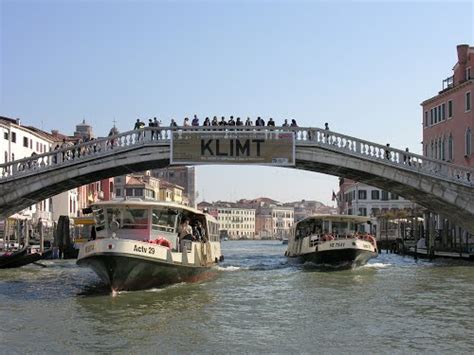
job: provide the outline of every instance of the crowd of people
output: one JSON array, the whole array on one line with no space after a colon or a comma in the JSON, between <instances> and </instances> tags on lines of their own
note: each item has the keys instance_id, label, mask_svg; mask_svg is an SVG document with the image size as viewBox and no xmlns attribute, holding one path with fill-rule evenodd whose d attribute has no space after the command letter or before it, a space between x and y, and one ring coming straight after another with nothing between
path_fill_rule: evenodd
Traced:
<instances>
[{"instance_id":1,"label":"crowd of people","mask_svg":"<svg viewBox=\"0 0 474 355\"><path fill-rule=\"evenodd\" d=\"M214 126L244 126L261 127L265 126L270 127L276 127L275 121L270 117L266 123L259 115L255 121L255 122L248 116L245 121L239 117L234 118L232 115L227 119L223 115L219 120L217 116L215 116L211 119L210 117L206 117L201 124L197 115L194 115L190 121L189 117L185 117L181 126L182 127ZM289 120L285 118L281 126L282 127L299 127L295 119ZM148 127L160 127L161 123L155 116L153 119L149 119ZM146 127L145 122L139 119L138 118L134 126L134 130ZM172 127L177 127L179 126L175 119L171 119L169 126Z\"/></svg>"}]
</instances>

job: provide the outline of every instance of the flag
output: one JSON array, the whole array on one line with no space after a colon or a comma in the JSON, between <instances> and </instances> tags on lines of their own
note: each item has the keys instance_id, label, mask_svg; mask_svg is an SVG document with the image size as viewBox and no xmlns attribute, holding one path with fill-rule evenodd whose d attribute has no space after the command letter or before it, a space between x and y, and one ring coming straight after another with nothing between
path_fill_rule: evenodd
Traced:
<instances>
[{"instance_id":1,"label":"flag","mask_svg":"<svg viewBox=\"0 0 474 355\"><path fill-rule=\"evenodd\" d=\"M332 194L332 201L334 201L338 198L337 197L335 193L333 189Z\"/></svg>"}]
</instances>

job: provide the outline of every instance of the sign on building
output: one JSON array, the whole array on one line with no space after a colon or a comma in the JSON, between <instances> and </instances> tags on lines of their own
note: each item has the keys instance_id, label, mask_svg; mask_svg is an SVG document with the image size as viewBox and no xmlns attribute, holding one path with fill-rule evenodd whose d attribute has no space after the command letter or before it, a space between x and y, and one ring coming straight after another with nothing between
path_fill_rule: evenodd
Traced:
<instances>
[{"instance_id":1,"label":"sign on building","mask_svg":"<svg viewBox=\"0 0 474 355\"><path fill-rule=\"evenodd\" d=\"M201 132L191 131L180 131L173 131L171 143L171 155L170 164L252 164L282 166L295 166L295 141L293 132L281 132L275 131L257 132L235 131L230 132L218 131Z\"/></svg>"}]
</instances>

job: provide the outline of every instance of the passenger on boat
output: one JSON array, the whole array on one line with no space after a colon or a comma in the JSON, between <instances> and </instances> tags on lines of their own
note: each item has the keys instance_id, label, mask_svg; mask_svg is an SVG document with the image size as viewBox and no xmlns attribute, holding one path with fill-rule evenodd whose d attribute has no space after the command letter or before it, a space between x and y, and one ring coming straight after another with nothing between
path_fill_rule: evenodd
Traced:
<instances>
[{"instance_id":1,"label":"passenger on boat","mask_svg":"<svg viewBox=\"0 0 474 355\"><path fill-rule=\"evenodd\" d=\"M192 228L189 223L189 219L187 218L185 218L181 224L179 228L179 234L178 236L180 240L192 240L194 239L193 235L193 231Z\"/></svg>"},{"instance_id":2,"label":"passenger on boat","mask_svg":"<svg viewBox=\"0 0 474 355\"><path fill-rule=\"evenodd\" d=\"M194 222L193 229L193 236L194 236L196 240L204 242L208 241L205 235L205 231L203 227L201 222L198 220Z\"/></svg>"}]
</instances>

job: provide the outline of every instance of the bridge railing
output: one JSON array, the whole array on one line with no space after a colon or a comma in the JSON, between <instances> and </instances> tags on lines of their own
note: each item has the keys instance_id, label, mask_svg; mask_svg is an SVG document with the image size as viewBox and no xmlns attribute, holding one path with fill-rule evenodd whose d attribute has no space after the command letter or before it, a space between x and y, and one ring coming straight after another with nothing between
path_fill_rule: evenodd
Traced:
<instances>
[{"instance_id":1,"label":"bridge railing","mask_svg":"<svg viewBox=\"0 0 474 355\"><path fill-rule=\"evenodd\" d=\"M474 178L474 169L469 168L448 163L444 161L433 159L410 152L386 146L338 133L318 128L302 128L299 132L299 139L305 140L306 142L323 146L327 149L339 151L366 159L377 161L387 165L396 166L405 170L409 170L439 178L442 178L469 186L473 186Z\"/></svg>"},{"instance_id":2,"label":"bridge railing","mask_svg":"<svg viewBox=\"0 0 474 355\"><path fill-rule=\"evenodd\" d=\"M9 162L4 164L0 164L0 182L20 176L38 173L38 172L72 164L94 157L112 154L118 150L134 147L143 144L147 141L147 135L151 137L151 132L147 133L148 129L141 129L122 133L117 135L99 139L95 139L90 141L78 144L67 143L59 143L55 149L49 152Z\"/></svg>"},{"instance_id":3,"label":"bridge railing","mask_svg":"<svg viewBox=\"0 0 474 355\"><path fill-rule=\"evenodd\" d=\"M198 127L163 127L159 128L151 127L126 132L113 136L73 145L63 144L63 146L46 153L18 160L0 164L0 182L16 178L25 175L33 174L61 166L65 166L100 156L114 154L119 151L147 144L169 143L173 131L189 131L206 132L211 131L242 132L264 132L270 136L283 132L294 132L297 145L316 145L330 150L337 151L413 171L471 186L474 178L474 169L458 166L442 161L429 158L409 152L371 142L319 128L297 127L277 127L217 126L205 127Z\"/></svg>"}]
</instances>

